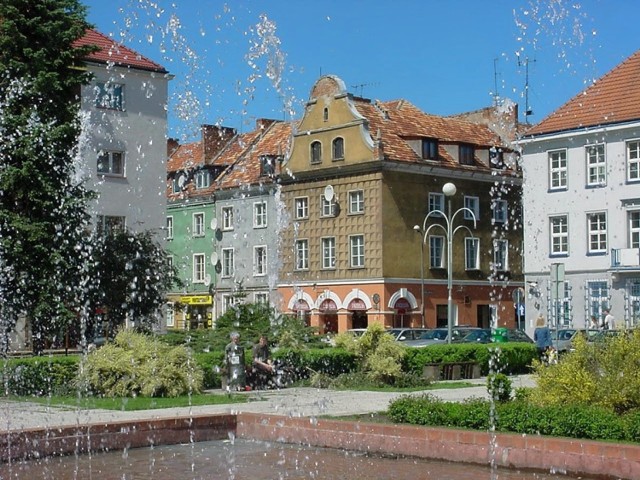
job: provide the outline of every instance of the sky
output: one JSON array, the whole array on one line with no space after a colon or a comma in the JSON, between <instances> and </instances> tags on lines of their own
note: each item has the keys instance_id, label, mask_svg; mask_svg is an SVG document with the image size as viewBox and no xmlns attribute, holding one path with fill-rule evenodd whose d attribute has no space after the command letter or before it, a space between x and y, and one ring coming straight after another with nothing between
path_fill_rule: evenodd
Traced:
<instances>
[{"instance_id":1,"label":"sky","mask_svg":"<svg viewBox=\"0 0 640 480\"><path fill-rule=\"evenodd\" d=\"M169 135L184 141L198 137L201 124L217 124L236 128L239 132L253 131L257 118L300 119L313 85L321 75L338 75L352 94L382 101L404 98L429 114L448 115L481 109L507 97L519 104L520 121L536 124L640 48L640 38L637 33L640 4L637 0L283 0L109 0L81 0L88 8L88 21L101 31L160 64L172 74L168 104Z\"/></svg>"}]
</instances>

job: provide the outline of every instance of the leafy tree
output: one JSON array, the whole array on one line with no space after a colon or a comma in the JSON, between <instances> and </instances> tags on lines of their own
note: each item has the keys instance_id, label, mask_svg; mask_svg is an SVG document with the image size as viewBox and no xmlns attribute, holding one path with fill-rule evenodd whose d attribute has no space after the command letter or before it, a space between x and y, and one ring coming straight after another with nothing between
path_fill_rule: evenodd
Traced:
<instances>
[{"instance_id":1,"label":"leafy tree","mask_svg":"<svg viewBox=\"0 0 640 480\"><path fill-rule=\"evenodd\" d=\"M15 327L19 315L25 315L30 320L34 351L38 353L44 348L46 339L69 323L82 308L82 291L87 277L86 260L90 254L86 234L89 223L86 206L92 195L85 187L76 170L75 162L80 126L78 119L80 86L89 80L88 73L78 67L91 48L74 48L72 43L84 34L89 25L85 20L85 8L76 0L3 0L0 4L0 146L0 330L0 355L8 349L7 332Z\"/></svg>"},{"instance_id":2,"label":"leafy tree","mask_svg":"<svg viewBox=\"0 0 640 480\"><path fill-rule=\"evenodd\" d=\"M114 231L98 239L94 253L96 282L92 288L94 309L100 308L106 312L108 336L112 338L120 327L124 325L125 319L129 319L136 330L146 332L152 331L158 318L159 310L166 301L166 293L173 287L182 285L175 268L169 264L167 255L163 248L155 241L151 232L134 233L129 231Z\"/></svg>"}]
</instances>

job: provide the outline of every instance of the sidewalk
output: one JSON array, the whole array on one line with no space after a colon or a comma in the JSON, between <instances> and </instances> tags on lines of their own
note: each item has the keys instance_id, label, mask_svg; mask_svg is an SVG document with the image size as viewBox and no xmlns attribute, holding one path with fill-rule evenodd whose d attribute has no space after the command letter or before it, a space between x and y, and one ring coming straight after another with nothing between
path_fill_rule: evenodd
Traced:
<instances>
[{"instance_id":1,"label":"sidewalk","mask_svg":"<svg viewBox=\"0 0 640 480\"><path fill-rule=\"evenodd\" d=\"M398 397L411 394L421 394L422 392L401 393L391 392L349 391L322 390L308 387L296 387L279 390L257 391L242 393L250 398L247 403L173 408L137 411L83 410L66 407L49 407L33 403L13 402L0 399L0 432L41 428L46 428L137 420L158 419L204 415L218 413L265 413L295 417L340 416L373 413L386 410L390 401ZM485 377L467 381L475 386L461 388L428 390L430 394L447 401L461 401L471 397L480 398L488 398ZM511 377L513 389L534 385L534 379L529 375ZM219 394L225 394L218 389Z\"/></svg>"}]
</instances>

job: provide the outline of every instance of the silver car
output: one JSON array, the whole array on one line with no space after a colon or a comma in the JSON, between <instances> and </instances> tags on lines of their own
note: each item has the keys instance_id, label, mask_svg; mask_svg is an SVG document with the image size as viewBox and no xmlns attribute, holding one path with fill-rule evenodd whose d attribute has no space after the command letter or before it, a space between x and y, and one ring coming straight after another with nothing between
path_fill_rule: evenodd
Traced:
<instances>
[{"instance_id":1,"label":"silver car","mask_svg":"<svg viewBox=\"0 0 640 480\"><path fill-rule=\"evenodd\" d=\"M404 342L403 344L408 347L425 347L430 345L447 343L448 339L448 327L441 327L432 329L425 332L417 339ZM452 343L458 339L463 337L473 330L480 330L480 327L458 326L454 326L452 329Z\"/></svg>"}]
</instances>

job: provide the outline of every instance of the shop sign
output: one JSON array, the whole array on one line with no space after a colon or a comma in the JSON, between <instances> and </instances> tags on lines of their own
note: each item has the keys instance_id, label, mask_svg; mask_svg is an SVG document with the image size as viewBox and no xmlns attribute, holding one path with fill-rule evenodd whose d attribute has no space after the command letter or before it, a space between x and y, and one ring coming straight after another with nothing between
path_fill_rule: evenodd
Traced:
<instances>
[{"instance_id":1,"label":"shop sign","mask_svg":"<svg viewBox=\"0 0 640 480\"><path fill-rule=\"evenodd\" d=\"M350 302L347 308L349 310L355 311L358 310L367 310L366 305L364 301L359 298L355 298L350 301Z\"/></svg>"},{"instance_id":2,"label":"shop sign","mask_svg":"<svg viewBox=\"0 0 640 480\"><path fill-rule=\"evenodd\" d=\"M212 295L189 295L180 297L180 302L184 304L191 305L212 305Z\"/></svg>"}]
</instances>

